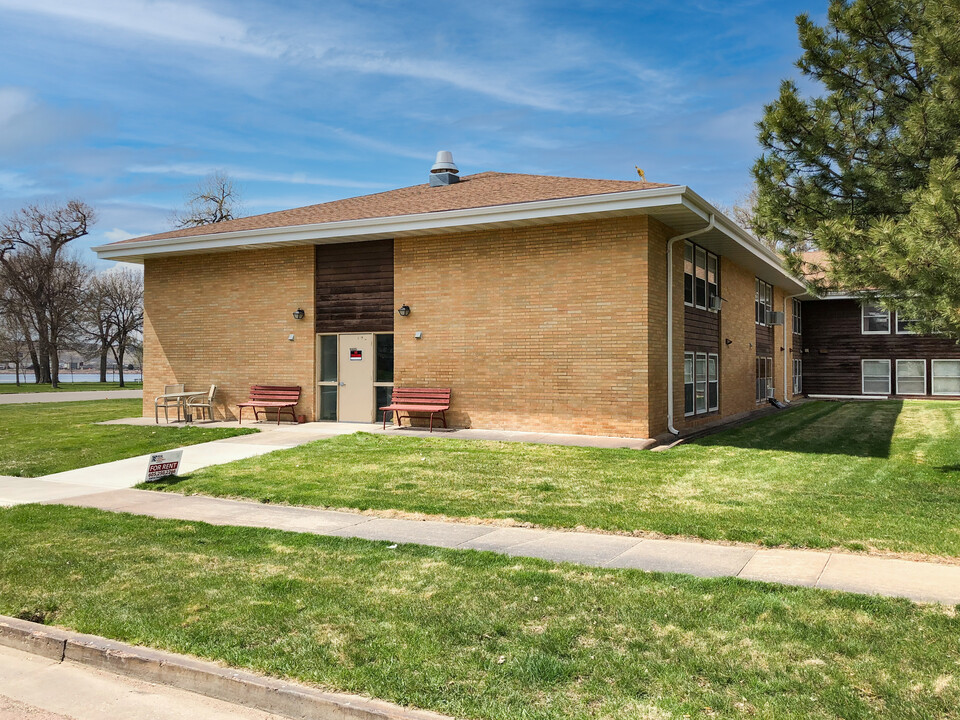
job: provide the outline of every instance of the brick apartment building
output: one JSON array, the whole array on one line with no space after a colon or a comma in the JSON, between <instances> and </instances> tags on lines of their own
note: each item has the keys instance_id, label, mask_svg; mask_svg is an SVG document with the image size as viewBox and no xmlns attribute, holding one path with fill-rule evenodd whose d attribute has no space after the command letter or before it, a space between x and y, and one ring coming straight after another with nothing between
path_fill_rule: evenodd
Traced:
<instances>
[{"instance_id":1,"label":"brick apartment building","mask_svg":"<svg viewBox=\"0 0 960 720\"><path fill-rule=\"evenodd\" d=\"M145 276L144 409L148 416L163 384L180 383L197 390L218 384L218 416L233 418L252 384L301 385L300 413L312 419L372 422L394 386L452 388L451 422L459 426L647 437L748 414L772 396L789 401L800 392L802 341L793 298L806 292L803 284L784 270L776 256L686 186L486 172L460 178L454 165L445 158L432 169L428 183L375 194L112 243L95 249L102 259L142 262Z\"/></svg>"}]
</instances>

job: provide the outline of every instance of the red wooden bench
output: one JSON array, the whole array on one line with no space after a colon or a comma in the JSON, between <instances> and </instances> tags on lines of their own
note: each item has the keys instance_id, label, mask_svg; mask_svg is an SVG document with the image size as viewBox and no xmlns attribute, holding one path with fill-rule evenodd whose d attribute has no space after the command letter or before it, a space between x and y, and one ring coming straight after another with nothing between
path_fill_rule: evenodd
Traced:
<instances>
[{"instance_id":1,"label":"red wooden bench","mask_svg":"<svg viewBox=\"0 0 960 720\"><path fill-rule=\"evenodd\" d=\"M259 420L258 408L263 409L266 418L268 408L277 410L277 424L280 425L280 415L285 410L290 413L296 423L295 407L298 403L301 392L301 386L277 386L255 385L250 388L250 399L237 405L239 412L238 422L242 423L242 416L243 408L250 407L254 410L256 420Z\"/></svg>"},{"instance_id":2,"label":"red wooden bench","mask_svg":"<svg viewBox=\"0 0 960 720\"><path fill-rule=\"evenodd\" d=\"M446 428L445 411L449 409L450 404L451 388L394 388L390 405L378 408L384 413L383 426L385 430L386 424L386 412L390 411L394 412L397 427L401 427L400 411L405 411L410 419L412 412L425 413L430 413L430 429L432 433L434 415L439 413L445 429Z\"/></svg>"}]
</instances>

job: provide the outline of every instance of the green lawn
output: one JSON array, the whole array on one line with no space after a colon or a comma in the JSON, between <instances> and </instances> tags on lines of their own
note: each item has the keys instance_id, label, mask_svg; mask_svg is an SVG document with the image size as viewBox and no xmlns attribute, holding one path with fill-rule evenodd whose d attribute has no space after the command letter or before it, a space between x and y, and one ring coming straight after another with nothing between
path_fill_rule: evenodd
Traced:
<instances>
[{"instance_id":1,"label":"green lawn","mask_svg":"<svg viewBox=\"0 0 960 720\"><path fill-rule=\"evenodd\" d=\"M268 502L331 507L404 511L468 518L505 518L552 527L581 527L630 532L645 531L774 545L870 549L960 557L960 402L890 401L882 402L812 403L663 452L612 450L371 435L344 436L225 465L209 467L166 488L176 492L245 497Z\"/></svg>"},{"instance_id":2,"label":"green lawn","mask_svg":"<svg viewBox=\"0 0 960 720\"><path fill-rule=\"evenodd\" d=\"M0 475L23 477L36 477L67 470L242 434L255 431L246 429L212 429L197 427L98 425L97 422L141 415L142 401L135 399L99 401L0 405Z\"/></svg>"},{"instance_id":3,"label":"green lawn","mask_svg":"<svg viewBox=\"0 0 960 720\"><path fill-rule=\"evenodd\" d=\"M0 383L0 394L38 393L59 392L95 391L108 390L142 390L142 383L127 381L124 388L120 388L118 381L104 383L83 381L85 382L61 382L60 387L54 388L48 384L40 384L28 383L18 386L14 383Z\"/></svg>"},{"instance_id":4,"label":"green lawn","mask_svg":"<svg viewBox=\"0 0 960 720\"><path fill-rule=\"evenodd\" d=\"M249 528L222 527L54 506L24 506L0 511L0 613L221 661L231 665L470 718L542 720L560 718L915 718L960 718L960 619L953 608L727 579L717 580L580 567L485 553L386 544Z\"/></svg>"}]
</instances>

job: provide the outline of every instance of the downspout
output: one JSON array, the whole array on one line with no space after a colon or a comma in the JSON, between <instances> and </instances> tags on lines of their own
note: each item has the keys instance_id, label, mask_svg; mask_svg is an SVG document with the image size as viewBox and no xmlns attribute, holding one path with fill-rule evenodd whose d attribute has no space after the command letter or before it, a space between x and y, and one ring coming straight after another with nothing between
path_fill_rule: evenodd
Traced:
<instances>
[{"instance_id":1,"label":"downspout","mask_svg":"<svg viewBox=\"0 0 960 720\"><path fill-rule=\"evenodd\" d=\"M788 387L787 383L788 377L788 348L786 324L785 324L787 301L808 294L806 293L800 293L794 295L784 296L783 301L784 328L783 347L783 398L785 403L791 403L790 396L792 396L792 387L788 397ZM792 344L792 327L791 329L791 346Z\"/></svg>"},{"instance_id":2,"label":"downspout","mask_svg":"<svg viewBox=\"0 0 960 720\"><path fill-rule=\"evenodd\" d=\"M673 249L674 243L708 232L715 228L715 214L711 212L708 224L701 229L668 238L667 243L667 331L666 335L668 352L667 363L667 391L668 431L675 436L679 436L680 432L674 426L674 373L673 318L674 313L673 286Z\"/></svg>"}]
</instances>

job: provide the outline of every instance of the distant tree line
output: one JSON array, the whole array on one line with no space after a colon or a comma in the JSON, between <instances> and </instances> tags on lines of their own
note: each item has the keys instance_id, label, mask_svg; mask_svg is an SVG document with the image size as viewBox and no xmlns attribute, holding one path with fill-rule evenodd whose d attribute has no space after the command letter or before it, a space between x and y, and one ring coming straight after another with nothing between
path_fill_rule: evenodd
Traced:
<instances>
[{"instance_id":1,"label":"distant tree line","mask_svg":"<svg viewBox=\"0 0 960 720\"><path fill-rule=\"evenodd\" d=\"M58 206L29 205L0 221L0 362L14 364L18 385L22 368L32 368L35 382L59 386L60 354L72 351L85 357L98 356L100 382L106 382L108 365L111 356L118 367L120 386L124 385L123 369L129 355L142 350L143 318L143 276L135 269L117 267L98 272L77 258L70 243L86 235L96 219L94 210L82 201L74 200ZM201 179L185 199L183 208L172 215L171 224L177 228L197 227L234 219L242 213L241 190L225 172L219 171Z\"/></svg>"},{"instance_id":2,"label":"distant tree line","mask_svg":"<svg viewBox=\"0 0 960 720\"><path fill-rule=\"evenodd\" d=\"M95 353L99 358L100 382L106 382L108 360L112 356L118 368L120 385L124 385L123 369L125 359L140 342L143 328L143 276L134 269L115 268L97 272L77 257L70 244L87 234L96 217L93 209L81 201L74 200L58 206L29 205L0 221L0 362L13 363L18 383L22 369L32 367L35 382L59 387L61 355L72 350L85 357Z\"/></svg>"}]
</instances>

